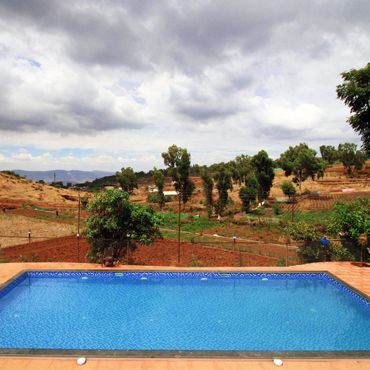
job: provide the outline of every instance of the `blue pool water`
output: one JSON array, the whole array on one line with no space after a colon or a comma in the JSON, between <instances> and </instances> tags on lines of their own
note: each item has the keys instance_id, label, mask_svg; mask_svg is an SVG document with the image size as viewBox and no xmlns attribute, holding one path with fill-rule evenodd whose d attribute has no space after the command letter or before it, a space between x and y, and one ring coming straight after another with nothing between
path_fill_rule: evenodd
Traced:
<instances>
[{"instance_id":1,"label":"blue pool water","mask_svg":"<svg viewBox=\"0 0 370 370\"><path fill-rule=\"evenodd\" d=\"M220 273L138 272L27 272L0 292L0 348L86 349L123 350L211 350L326 351L370 350L370 302L325 273L233 273L226 275Z\"/></svg>"}]
</instances>

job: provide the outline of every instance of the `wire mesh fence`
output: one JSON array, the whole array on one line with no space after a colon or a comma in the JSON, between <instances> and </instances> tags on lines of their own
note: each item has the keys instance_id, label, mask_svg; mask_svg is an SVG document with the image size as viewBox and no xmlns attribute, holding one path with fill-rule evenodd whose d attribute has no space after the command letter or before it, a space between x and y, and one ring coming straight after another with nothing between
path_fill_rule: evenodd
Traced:
<instances>
[{"instance_id":1,"label":"wire mesh fence","mask_svg":"<svg viewBox=\"0 0 370 370\"><path fill-rule=\"evenodd\" d=\"M120 261L124 264L165 265L194 266L284 266L298 263L297 246L269 243L264 243L256 241L205 235L192 235L189 241L189 234L178 244L176 240L156 240L152 245L146 246L139 245L136 249L129 250L123 245ZM86 254L89 248L89 242L83 237L76 235L57 237L42 235L35 235L31 232L26 235L0 235L0 239L5 238L18 238L23 241L19 245L0 249L0 258L16 261L53 261L86 262ZM107 245L113 240L105 239Z\"/></svg>"}]
</instances>

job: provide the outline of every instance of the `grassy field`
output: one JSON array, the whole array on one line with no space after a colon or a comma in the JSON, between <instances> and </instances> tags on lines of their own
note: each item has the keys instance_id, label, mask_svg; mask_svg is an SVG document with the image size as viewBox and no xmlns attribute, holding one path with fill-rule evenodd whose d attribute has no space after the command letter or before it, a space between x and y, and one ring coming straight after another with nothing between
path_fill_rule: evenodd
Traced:
<instances>
[{"instance_id":1,"label":"grassy field","mask_svg":"<svg viewBox=\"0 0 370 370\"><path fill-rule=\"evenodd\" d=\"M333 211L329 210L313 210L311 211L302 211L294 212L293 216L293 220L296 221L300 221L308 223L324 225L327 225L330 221L331 216ZM292 216L291 212L285 212L285 213L279 216L277 216L277 218L286 222L288 222L292 220Z\"/></svg>"}]
</instances>

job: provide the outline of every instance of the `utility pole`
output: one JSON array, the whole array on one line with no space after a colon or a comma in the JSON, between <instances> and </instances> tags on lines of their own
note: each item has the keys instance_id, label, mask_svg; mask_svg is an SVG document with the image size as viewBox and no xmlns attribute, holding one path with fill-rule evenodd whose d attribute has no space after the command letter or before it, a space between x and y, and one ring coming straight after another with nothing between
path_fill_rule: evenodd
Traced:
<instances>
[{"instance_id":1,"label":"utility pole","mask_svg":"<svg viewBox=\"0 0 370 370\"><path fill-rule=\"evenodd\" d=\"M78 217L77 234L77 244L78 258L78 262L80 262L80 222L81 206L81 202L80 191L78 194Z\"/></svg>"},{"instance_id":2,"label":"utility pole","mask_svg":"<svg viewBox=\"0 0 370 370\"><path fill-rule=\"evenodd\" d=\"M178 241L178 264L180 263L181 257L181 194L182 193L178 192L178 239L177 237Z\"/></svg>"}]
</instances>

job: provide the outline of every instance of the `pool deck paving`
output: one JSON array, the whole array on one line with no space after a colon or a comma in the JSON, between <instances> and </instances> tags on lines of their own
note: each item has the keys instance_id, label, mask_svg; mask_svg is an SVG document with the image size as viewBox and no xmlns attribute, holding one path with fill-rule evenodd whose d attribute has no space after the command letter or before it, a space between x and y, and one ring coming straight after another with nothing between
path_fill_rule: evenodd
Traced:
<instances>
[{"instance_id":1,"label":"pool deck paving","mask_svg":"<svg viewBox=\"0 0 370 370\"><path fill-rule=\"evenodd\" d=\"M88 358L87 363L82 366L77 365L76 358L66 357L52 357L0 356L0 370L14 370L79 369L107 370L112 369L152 370L156 369L177 370L189 369L210 370L241 370L245 369L252 370L265 370L278 368L271 359L201 359L177 358L162 359L134 358L130 359L110 358ZM107 269L95 264L65 263L12 263L0 264L0 285L4 283L19 273L24 270L111 270L150 271L154 270L159 271L259 271L325 271L329 272L366 295L370 296L370 268L357 266L347 262L322 262L288 267L253 267L233 268L229 267L211 268L183 268L172 266L131 266L123 265L111 269ZM370 369L370 359L284 359L283 368L301 370L326 369L330 370L365 369Z\"/></svg>"}]
</instances>

